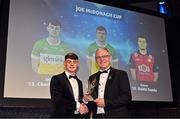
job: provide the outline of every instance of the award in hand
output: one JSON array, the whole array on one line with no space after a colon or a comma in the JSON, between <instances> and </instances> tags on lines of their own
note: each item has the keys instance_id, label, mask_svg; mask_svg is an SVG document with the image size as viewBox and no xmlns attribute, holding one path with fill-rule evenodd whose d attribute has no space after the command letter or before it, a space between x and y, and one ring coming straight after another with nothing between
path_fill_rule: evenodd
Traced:
<instances>
[{"instance_id":1,"label":"award in hand","mask_svg":"<svg viewBox=\"0 0 180 119\"><path fill-rule=\"evenodd\" d=\"M98 84L96 78L95 79L94 78L92 82L89 82L88 87L87 94L85 96L88 101L94 101L94 98L97 98L97 95L95 91L95 87L99 85Z\"/></svg>"}]
</instances>

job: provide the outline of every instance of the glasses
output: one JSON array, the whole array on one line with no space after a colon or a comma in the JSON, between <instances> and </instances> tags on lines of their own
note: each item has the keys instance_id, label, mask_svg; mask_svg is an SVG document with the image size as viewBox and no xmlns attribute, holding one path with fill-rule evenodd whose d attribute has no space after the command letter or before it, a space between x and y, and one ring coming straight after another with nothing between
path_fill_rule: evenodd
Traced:
<instances>
[{"instance_id":1,"label":"glasses","mask_svg":"<svg viewBox=\"0 0 180 119\"><path fill-rule=\"evenodd\" d=\"M106 55L102 56L97 56L96 59L107 58L111 56L109 55Z\"/></svg>"}]
</instances>

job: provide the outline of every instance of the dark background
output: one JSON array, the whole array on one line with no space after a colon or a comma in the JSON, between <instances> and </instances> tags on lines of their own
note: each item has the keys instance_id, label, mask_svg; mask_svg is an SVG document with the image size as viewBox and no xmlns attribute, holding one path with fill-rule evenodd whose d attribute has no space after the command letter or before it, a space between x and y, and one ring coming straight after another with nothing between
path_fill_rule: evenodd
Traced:
<instances>
[{"instance_id":1,"label":"dark background","mask_svg":"<svg viewBox=\"0 0 180 119\"><path fill-rule=\"evenodd\" d=\"M180 30L179 31L180 25L180 0L165 0L168 10L168 15L162 15L165 19L166 23L167 45L168 51L172 85L173 91L173 102L140 102L136 101L132 102L129 106L130 116L134 118L142 117L159 118L157 117L166 118L176 118L180 117L180 79L179 71L180 69L180 53L177 51L180 51L180 47L178 43ZM9 4L9 0L0 0L0 117L26 117L30 118L35 117L48 118L51 110L50 104L50 100L34 99L9 99L11 98L5 99L3 98L4 80L6 54L8 23ZM158 7L158 2L161 0L86 0L90 1L108 5L112 6L128 8L136 10L153 14L159 14ZM22 105L16 105L20 103Z\"/></svg>"}]
</instances>

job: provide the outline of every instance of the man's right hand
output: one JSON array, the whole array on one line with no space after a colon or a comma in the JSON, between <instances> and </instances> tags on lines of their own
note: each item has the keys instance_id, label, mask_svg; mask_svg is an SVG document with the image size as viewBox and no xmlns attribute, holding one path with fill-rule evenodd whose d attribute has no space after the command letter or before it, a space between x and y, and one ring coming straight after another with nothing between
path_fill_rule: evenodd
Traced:
<instances>
[{"instance_id":1,"label":"man's right hand","mask_svg":"<svg viewBox=\"0 0 180 119\"><path fill-rule=\"evenodd\" d=\"M87 106L83 103L81 103L80 106L79 111L81 115L83 115L87 113L89 112L87 111L89 111Z\"/></svg>"}]
</instances>

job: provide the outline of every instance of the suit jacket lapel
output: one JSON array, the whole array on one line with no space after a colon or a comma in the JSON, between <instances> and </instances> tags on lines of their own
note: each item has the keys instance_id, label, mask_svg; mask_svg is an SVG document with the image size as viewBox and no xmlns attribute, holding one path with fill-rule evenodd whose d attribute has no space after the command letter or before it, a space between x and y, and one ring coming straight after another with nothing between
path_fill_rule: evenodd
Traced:
<instances>
[{"instance_id":1,"label":"suit jacket lapel","mask_svg":"<svg viewBox=\"0 0 180 119\"><path fill-rule=\"evenodd\" d=\"M64 71L64 75L65 79L64 77L65 81L65 82L72 96L74 97L74 96L71 84L70 84L69 80L66 75Z\"/></svg>"},{"instance_id":2,"label":"suit jacket lapel","mask_svg":"<svg viewBox=\"0 0 180 119\"><path fill-rule=\"evenodd\" d=\"M94 78L97 80L97 86L95 88L95 97L93 98L98 98L98 90L100 77L100 72L97 72L97 73Z\"/></svg>"},{"instance_id":3,"label":"suit jacket lapel","mask_svg":"<svg viewBox=\"0 0 180 119\"><path fill-rule=\"evenodd\" d=\"M78 101L81 102L81 98L83 97L81 94L81 92L80 81L81 80L77 79L78 87L79 90L78 93L79 91L78 95L79 93L78 97Z\"/></svg>"},{"instance_id":4,"label":"suit jacket lapel","mask_svg":"<svg viewBox=\"0 0 180 119\"><path fill-rule=\"evenodd\" d=\"M108 76L105 88L104 97L106 94L106 92L110 86L113 80L115 75L113 74L115 73L113 69L114 68L111 68Z\"/></svg>"}]
</instances>

